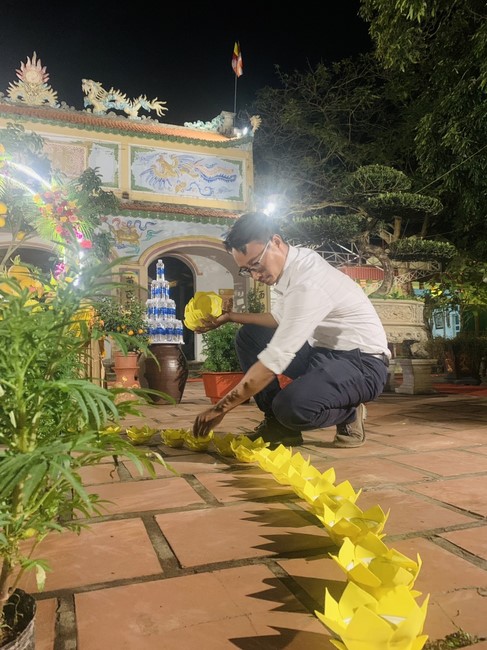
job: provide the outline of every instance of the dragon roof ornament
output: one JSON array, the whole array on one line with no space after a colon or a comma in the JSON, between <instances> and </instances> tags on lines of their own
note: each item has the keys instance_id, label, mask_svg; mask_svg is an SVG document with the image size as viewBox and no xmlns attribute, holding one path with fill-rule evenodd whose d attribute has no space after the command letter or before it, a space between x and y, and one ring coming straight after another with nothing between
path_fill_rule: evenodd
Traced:
<instances>
[{"instance_id":1,"label":"dragon roof ornament","mask_svg":"<svg viewBox=\"0 0 487 650\"><path fill-rule=\"evenodd\" d=\"M143 119L138 114L140 110L153 111L159 116L162 116L164 112L168 110L165 101L161 101L156 98L152 100L148 100L146 95L141 95L137 98L131 100L124 94L112 87L109 91L105 90L99 82L87 79L82 79L82 89L85 95L84 100L84 105L88 112L98 115L106 114L111 110L123 111L127 115L129 119ZM88 107L92 106L91 111Z\"/></svg>"}]
</instances>

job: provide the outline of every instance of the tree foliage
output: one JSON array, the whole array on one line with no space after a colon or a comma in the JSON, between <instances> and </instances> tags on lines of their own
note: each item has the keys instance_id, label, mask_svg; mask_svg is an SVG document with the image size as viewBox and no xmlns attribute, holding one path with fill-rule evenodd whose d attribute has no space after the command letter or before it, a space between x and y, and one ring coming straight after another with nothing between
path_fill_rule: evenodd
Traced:
<instances>
[{"instance_id":1,"label":"tree foliage","mask_svg":"<svg viewBox=\"0 0 487 650\"><path fill-rule=\"evenodd\" d=\"M348 59L330 66L322 64L305 72L296 71L291 74L283 74L277 69L280 88L263 88L258 94L255 109L262 118L262 126L256 133L254 147L256 170L256 197L279 194L282 203L284 196L287 211L296 215L311 208L317 208L336 198L336 192L343 175L372 160L379 163L390 161L386 153L391 145L384 141L392 137L385 126L390 120L393 105L385 97L385 80L373 58L366 54L355 60Z\"/></svg>"},{"instance_id":2,"label":"tree foliage","mask_svg":"<svg viewBox=\"0 0 487 650\"><path fill-rule=\"evenodd\" d=\"M370 25L370 33L375 45L378 59L392 75L395 96L402 99L404 142L410 141L411 152L417 160L417 172L422 178L424 185L436 189L445 207L445 217L441 232L461 247L473 251L477 257L487 258L487 221L485 217L485 197L487 193L487 123L485 106L487 98L487 12L485 0L361 0L361 15Z\"/></svg>"}]
</instances>

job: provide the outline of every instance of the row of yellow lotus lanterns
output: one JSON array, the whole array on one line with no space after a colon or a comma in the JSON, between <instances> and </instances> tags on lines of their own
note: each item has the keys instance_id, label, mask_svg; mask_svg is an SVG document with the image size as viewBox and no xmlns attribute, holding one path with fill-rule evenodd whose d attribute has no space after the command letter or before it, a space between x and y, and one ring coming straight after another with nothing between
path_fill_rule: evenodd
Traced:
<instances>
[{"instance_id":1,"label":"row of yellow lotus lanterns","mask_svg":"<svg viewBox=\"0 0 487 650\"><path fill-rule=\"evenodd\" d=\"M355 492L348 480L335 485L335 470L331 468L322 473L300 454L282 445L272 451L262 439L253 442L245 436L235 436L230 433L222 437L214 436L212 431L205 439L194 439L190 430L168 429L160 433L163 442L171 446L184 446L195 451L205 451L211 443L219 454L235 457L242 462L255 462L279 482L292 488L300 498L304 499L312 512L321 523L334 543L340 547L337 555L329 554L346 575L348 583L337 603L326 589L324 612L315 612L318 619L338 637L330 641L341 650L422 650L428 636L422 634L427 611L428 597L419 606L415 600L422 594L412 589L422 564L418 554L416 562L383 543L383 529L388 516L378 505L363 512L356 503L361 491ZM209 315L216 317L222 313L222 299L213 292L197 292L185 307L184 321L187 328L194 330L202 326L202 320Z\"/></svg>"},{"instance_id":2,"label":"row of yellow lotus lanterns","mask_svg":"<svg viewBox=\"0 0 487 650\"><path fill-rule=\"evenodd\" d=\"M390 549L383 541L383 531L388 515L377 505L363 512L356 503L361 491L356 492L348 481L336 484L335 470L331 468L322 473L299 453L281 445L272 451L261 437L253 442L244 435L236 436L230 433L224 436L215 436L212 431L206 438L196 440L189 429L167 429L160 432L162 441L172 447L186 447L195 451L206 451L211 443L219 454L235 457L242 462L255 462L264 470L272 474L276 481L292 488L307 504L339 549L338 555L329 554L347 576L348 583L338 603L325 589L324 612L315 612L318 619L338 637L330 640L339 650L421 650L428 637L422 633L427 611L428 596L420 607L415 600L422 594L412 589L421 567L421 558L413 560L394 549ZM135 441L137 432L132 430L129 436Z\"/></svg>"},{"instance_id":3,"label":"row of yellow lotus lanterns","mask_svg":"<svg viewBox=\"0 0 487 650\"><path fill-rule=\"evenodd\" d=\"M281 445L272 451L265 447L254 450L253 459L265 471L270 472L279 483L289 485L305 501L324 527L331 538L340 548L337 555L329 554L347 576L348 583L338 603L325 589L324 612L314 612L319 620L339 638L330 640L340 650L421 650L428 637L422 634L427 611L428 596L420 607L415 600L422 594L412 589L422 564L418 554L416 562L388 546L382 541L384 526L388 516L378 505L363 512L356 504L360 492L355 492L348 480L336 485L333 467L321 473L299 454Z\"/></svg>"}]
</instances>

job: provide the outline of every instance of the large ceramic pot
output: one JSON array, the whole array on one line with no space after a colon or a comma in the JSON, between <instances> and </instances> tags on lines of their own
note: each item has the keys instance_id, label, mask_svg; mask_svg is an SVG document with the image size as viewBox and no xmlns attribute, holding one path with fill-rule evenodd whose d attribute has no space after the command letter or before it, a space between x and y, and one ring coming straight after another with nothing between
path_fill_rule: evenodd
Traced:
<instances>
[{"instance_id":1,"label":"large ceramic pot","mask_svg":"<svg viewBox=\"0 0 487 650\"><path fill-rule=\"evenodd\" d=\"M142 388L148 388L159 391L168 395L175 399L178 404L181 401L189 373L187 361L180 344L167 343L151 344L148 349L154 355L155 359L148 356L142 355L139 361L139 366L140 372L139 377ZM164 397L151 396L151 400L156 403L164 402Z\"/></svg>"},{"instance_id":2,"label":"large ceramic pot","mask_svg":"<svg viewBox=\"0 0 487 650\"><path fill-rule=\"evenodd\" d=\"M4 609L4 618L5 630L9 630L11 637L4 644L0 644L1 650L35 650L35 623L36 603L34 597L20 589L16 589L9 598Z\"/></svg>"}]
</instances>

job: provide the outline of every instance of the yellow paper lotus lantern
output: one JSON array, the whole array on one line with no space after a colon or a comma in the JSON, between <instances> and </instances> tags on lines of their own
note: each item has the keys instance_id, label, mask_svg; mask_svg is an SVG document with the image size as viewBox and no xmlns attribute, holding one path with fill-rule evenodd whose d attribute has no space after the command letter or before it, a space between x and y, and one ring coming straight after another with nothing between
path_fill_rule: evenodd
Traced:
<instances>
[{"instance_id":1,"label":"yellow paper lotus lantern","mask_svg":"<svg viewBox=\"0 0 487 650\"><path fill-rule=\"evenodd\" d=\"M342 640L331 639L331 643L341 650L421 650L426 642L428 637L422 633L426 616L429 597L426 597L422 605L418 605L408 588L403 585L395 587L380 599L376 599L353 583L348 583L339 601L335 601L325 589L324 613L314 611L319 620Z\"/></svg>"},{"instance_id":2,"label":"yellow paper lotus lantern","mask_svg":"<svg viewBox=\"0 0 487 650\"><path fill-rule=\"evenodd\" d=\"M400 585L412 588L421 568L421 560L418 554L416 562L395 550L388 548L374 533L367 533L356 546L350 539L345 538L337 556L329 554L346 574L349 581L353 582L378 600L392 589ZM419 595L420 592L413 592L413 595Z\"/></svg>"},{"instance_id":3,"label":"yellow paper lotus lantern","mask_svg":"<svg viewBox=\"0 0 487 650\"><path fill-rule=\"evenodd\" d=\"M355 504L347 500L341 503L337 510L333 510L325 504L323 506L323 512L320 516L315 510L315 514L321 522L332 540L339 546L343 543L346 537L356 545L360 540L370 532L380 537L389 513L385 514L381 508L377 505L364 512Z\"/></svg>"},{"instance_id":4,"label":"yellow paper lotus lantern","mask_svg":"<svg viewBox=\"0 0 487 650\"><path fill-rule=\"evenodd\" d=\"M279 445L276 449L272 450L265 448L265 453L256 456L255 461L262 469L270 473L280 482L285 482L276 477L280 476L284 473L280 470L283 466L288 464L292 456L292 450L282 445Z\"/></svg>"},{"instance_id":5,"label":"yellow paper lotus lantern","mask_svg":"<svg viewBox=\"0 0 487 650\"><path fill-rule=\"evenodd\" d=\"M157 429L149 427L147 424L141 427L137 427L133 426L127 429L126 432L127 436L134 445L143 444L149 440L157 433Z\"/></svg>"},{"instance_id":6,"label":"yellow paper lotus lantern","mask_svg":"<svg viewBox=\"0 0 487 650\"><path fill-rule=\"evenodd\" d=\"M231 442L231 446L237 459L243 462L253 462L256 458L256 454L258 454L260 450L269 446L269 443L264 441L262 437L257 438L255 441L250 440L247 436L244 435L240 436L236 436L234 440Z\"/></svg>"},{"instance_id":7,"label":"yellow paper lotus lantern","mask_svg":"<svg viewBox=\"0 0 487 650\"><path fill-rule=\"evenodd\" d=\"M232 446L232 441L234 441L236 436L232 433L228 433L223 436L219 436L215 435L212 441L214 447L217 453L224 457L235 457L235 455Z\"/></svg>"},{"instance_id":8,"label":"yellow paper lotus lantern","mask_svg":"<svg viewBox=\"0 0 487 650\"><path fill-rule=\"evenodd\" d=\"M102 429L98 432L102 435L118 435L122 432L122 427L119 425L109 425Z\"/></svg>"},{"instance_id":9,"label":"yellow paper lotus lantern","mask_svg":"<svg viewBox=\"0 0 487 650\"><path fill-rule=\"evenodd\" d=\"M321 514L324 505L328 506L331 510L336 510L345 502L349 501L355 503L360 495L361 490L356 492L348 480L346 480L339 484L333 484L328 476L324 475L316 480L305 481L302 485L297 493L308 503L312 512L316 514Z\"/></svg>"},{"instance_id":10,"label":"yellow paper lotus lantern","mask_svg":"<svg viewBox=\"0 0 487 650\"><path fill-rule=\"evenodd\" d=\"M188 432L184 439L184 444L187 448L191 450L200 452L208 450L209 445L215 435L211 430L206 436L200 437L195 437L192 432Z\"/></svg>"},{"instance_id":11,"label":"yellow paper lotus lantern","mask_svg":"<svg viewBox=\"0 0 487 650\"><path fill-rule=\"evenodd\" d=\"M186 437L189 433L189 430L183 429L166 429L162 430L160 434L162 442L166 445L173 448L179 448L183 447L184 441Z\"/></svg>"},{"instance_id":12,"label":"yellow paper lotus lantern","mask_svg":"<svg viewBox=\"0 0 487 650\"><path fill-rule=\"evenodd\" d=\"M186 304L184 312L184 324L188 329L195 330L203 326L202 320L211 316L216 318L221 315L223 302L221 297L214 292L196 292L193 298Z\"/></svg>"}]
</instances>

